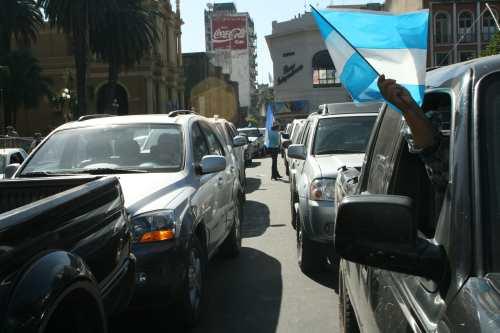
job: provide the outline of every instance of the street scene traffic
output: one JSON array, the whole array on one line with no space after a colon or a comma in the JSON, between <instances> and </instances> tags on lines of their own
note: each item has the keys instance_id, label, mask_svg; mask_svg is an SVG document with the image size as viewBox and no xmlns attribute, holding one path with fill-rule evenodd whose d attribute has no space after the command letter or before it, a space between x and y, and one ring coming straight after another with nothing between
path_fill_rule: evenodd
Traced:
<instances>
[{"instance_id":1,"label":"street scene traffic","mask_svg":"<svg viewBox=\"0 0 500 333\"><path fill-rule=\"evenodd\" d=\"M132 332L500 332L500 287L498 181L500 117L500 1L452 0L368 2L361 0L273 3L214 2L201 5L177 1L118 0L99 2L84 0L1 0L0 23L0 333Z\"/></svg>"}]
</instances>

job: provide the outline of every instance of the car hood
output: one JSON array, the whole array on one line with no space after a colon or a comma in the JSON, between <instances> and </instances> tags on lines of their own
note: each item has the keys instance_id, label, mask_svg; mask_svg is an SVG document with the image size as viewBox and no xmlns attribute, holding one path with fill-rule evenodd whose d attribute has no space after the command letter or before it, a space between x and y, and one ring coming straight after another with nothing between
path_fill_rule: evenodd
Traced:
<instances>
[{"instance_id":1,"label":"car hood","mask_svg":"<svg viewBox=\"0 0 500 333\"><path fill-rule=\"evenodd\" d=\"M151 211L176 208L168 205L175 199L179 197L182 192L186 189L185 182L186 176L184 172L178 172L176 173L159 173L137 174L126 174L117 176L119 180L125 199L125 206L128 212L132 216Z\"/></svg>"},{"instance_id":2,"label":"car hood","mask_svg":"<svg viewBox=\"0 0 500 333\"><path fill-rule=\"evenodd\" d=\"M353 167L361 167L363 162L364 154L335 154L333 155L319 155L315 156L316 163L321 171L321 177L336 177L339 168L344 166Z\"/></svg>"}]
</instances>

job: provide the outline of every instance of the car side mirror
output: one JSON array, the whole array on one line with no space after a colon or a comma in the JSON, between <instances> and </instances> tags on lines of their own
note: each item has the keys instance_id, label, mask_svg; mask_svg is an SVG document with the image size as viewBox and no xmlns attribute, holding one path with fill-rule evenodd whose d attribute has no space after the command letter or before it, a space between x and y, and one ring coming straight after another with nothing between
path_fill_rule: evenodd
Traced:
<instances>
[{"instance_id":1,"label":"car side mirror","mask_svg":"<svg viewBox=\"0 0 500 333\"><path fill-rule=\"evenodd\" d=\"M13 177L13 176L19 168L21 164L17 163L13 164L10 164L6 166L4 173L4 177L5 179L9 179Z\"/></svg>"},{"instance_id":2,"label":"car side mirror","mask_svg":"<svg viewBox=\"0 0 500 333\"><path fill-rule=\"evenodd\" d=\"M306 153L305 146L300 144L293 144L288 147L288 157L301 160L305 160L306 158Z\"/></svg>"},{"instance_id":3,"label":"car side mirror","mask_svg":"<svg viewBox=\"0 0 500 333\"><path fill-rule=\"evenodd\" d=\"M334 244L336 252L343 258L356 263L401 273L423 277L438 282L442 282L447 271L447 263L445 254L442 248L426 239L417 236L417 224L414 217L414 211L412 199L408 197L389 195L358 195L345 197L338 209L334 231Z\"/></svg>"},{"instance_id":4,"label":"car side mirror","mask_svg":"<svg viewBox=\"0 0 500 333\"><path fill-rule=\"evenodd\" d=\"M282 139L284 140L288 140L290 139L290 135L286 133L282 133L281 136L282 134Z\"/></svg>"},{"instance_id":5,"label":"car side mirror","mask_svg":"<svg viewBox=\"0 0 500 333\"><path fill-rule=\"evenodd\" d=\"M247 144L247 138L246 138L242 136L235 136L233 139L233 146L235 147L239 147L243 146Z\"/></svg>"},{"instance_id":6,"label":"car side mirror","mask_svg":"<svg viewBox=\"0 0 500 333\"><path fill-rule=\"evenodd\" d=\"M219 172L225 170L227 163L225 157L216 155L209 155L204 157L203 156L200 166L200 170L201 174L209 174Z\"/></svg>"}]
</instances>

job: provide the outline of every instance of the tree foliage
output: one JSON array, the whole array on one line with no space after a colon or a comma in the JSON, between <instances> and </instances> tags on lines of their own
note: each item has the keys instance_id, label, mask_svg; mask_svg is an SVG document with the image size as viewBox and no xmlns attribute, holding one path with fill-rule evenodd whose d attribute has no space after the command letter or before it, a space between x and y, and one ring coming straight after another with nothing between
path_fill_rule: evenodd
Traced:
<instances>
[{"instance_id":1,"label":"tree foliage","mask_svg":"<svg viewBox=\"0 0 500 333\"><path fill-rule=\"evenodd\" d=\"M163 18L161 13L154 6L146 6L143 1L135 0L116 0L118 8L110 8L104 12L104 20L94 27L91 28L91 50L101 59L109 64L108 87L107 105L110 106L115 97L115 93L119 72L129 68L138 63L147 55L158 41L158 36L156 20Z\"/></svg>"},{"instance_id":2,"label":"tree foliage","mask_svg":"<svg viewBox=\"0 0 500 333\"><path fill-rule=\"evenodd\" d=\"M497 31L493 36L490 41L485 50L484 49L481 53L482 56L488 56L493 55L500 54L500 31Z\"/></svg>"},{"instance_id":3,"label":"tree foliage","mask_svg":"<svg viewBox=\"0 0 500 333\"><path fill-rule=\"evenodd\" d=\"M9 69L1 72L0 81L0 86L3 90L4 103L5 107L5 121L7 125L15 125L17 112L21 107L28 108L34 108L38 106L41 99L46 96L50 98L52 94L51 89L51 81L42 75L42 69L37 59L27 50L12 51L12 52L0 59L0 61Z\"/></svg>"},{"instance_id":4,"label":"tree foliage","mask_svg":"<svg viewBox=\"0 0 500 333\"><path fill-rule=\"evenodd\" d=\"M42 14L38 5L34 0L2 0L0 6L0 57L8 54L11 50L11 44L12 38L26 46L36 41L39 27L43 22Z\"/></svg>"}]
</instances>

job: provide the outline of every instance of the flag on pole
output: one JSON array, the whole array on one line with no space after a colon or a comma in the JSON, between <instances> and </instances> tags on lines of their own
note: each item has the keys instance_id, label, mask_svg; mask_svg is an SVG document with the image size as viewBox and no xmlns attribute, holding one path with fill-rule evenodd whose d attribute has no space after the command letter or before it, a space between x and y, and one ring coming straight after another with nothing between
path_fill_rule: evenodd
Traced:
<instances>
[{"instance_id":1,"label":"flag on pole","mask_svg":"<svg viewBox=\"0 0 500 333\"><path fill-rule=\"evenodd\" d=\"M395 14L384 12L357 10L318 10L313 7L313 15L326 44L328 50L336 68L337 74L342 84L349 92L355 102L379 101L383 100L377 85L378 76L384 74L386 78L395 79L398 83L407 88L417 103L422 104L425 87L425 81L427 57L428 29L428 10L399 14Z\"/></svg>"},{"instance_id":2,"label":"flag on pole","mask_svg":"<svg viewBox=\"0 0 500 333\"><path fill-rule=\"evenodd\" d=\"M274 116L272 108L272 106L270 103L267 105L266 116L266 121L265 126L266 130L265 137L264 145L267 147L269 147L269 134L273 126L274 120Z\"/></svg>"}]
</instances>

